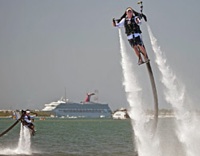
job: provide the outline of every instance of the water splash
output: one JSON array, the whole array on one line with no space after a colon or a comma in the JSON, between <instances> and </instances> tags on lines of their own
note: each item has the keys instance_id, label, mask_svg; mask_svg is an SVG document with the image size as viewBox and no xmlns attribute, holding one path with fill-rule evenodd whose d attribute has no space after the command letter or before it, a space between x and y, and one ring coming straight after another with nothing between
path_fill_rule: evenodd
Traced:
<instances>
[{"instance_id":1,"label":"water splash","mask_svg":"<svg viewBox=\"0 0 200 156\"><path fill-rule=\"evenodd\" d=\"M32 154L31 147L31 136L28 128L24 127L21 123L20 135L17 148L13 149L9 148L3 149L1 149L1 154L6 155L20 155L18 154L22 155L20 154L26 155L30 155Z\"/></svg>"},{"instance_id":2,"label":"water splash","mask_svg":"<svg viewBox=\"0 0 200 156\"><path fill-rule=\"evenodd\" d=\"M31 136L28 128L24 126L21 124L20 136L17 149L18 153L25 154L31 154Z\"/></svg>"},{"instance_id":3,"label":"water splash","mask_svg":"<svg viewBox=\"0 0 200 156\"><path fill-rule=\"evenodd\" d=\"M182 142L183 145L185 150L186 155L191 156L198 156L200 152L200 147L199 149L200 143L200 128L198 122L199 122L196 115L195 115L194 111L191 110L191 103L188 101L185 87L180 81L167 63L167 60L163 52L162 52L160 47L158 46L157 41L152 32L149 25L147 25L147 27L151 42L153 50L155 54L156 58L156 62L160 71L162 76L162 80L161 80L166 89L165 90L165 98L168 103L171 104L175 112L175 116L177 120L177 130L176 132L180 142Z\"/></svg>"},{"instance_id":4,"label":"water splash","mask_svg":"<svg viewBox=\"0 0 200 156\"><path fill-rule=\"evenodd\" d=\"M132 120L132 124L134 131L136 139L135 141L136 143L138 154L140 156L155 156L159 155L159 154L158 143L159 145L158 139L152 137L151 129L148 124L150 120L150 118L146 115L145 110L143 107L142 100L142 95L141 97L142 90L135 75L133 67L130 58L127 53L126 50L125 44L122 37L122 33L120 29L119 30L120 47L121 57L121 63L124 81L123 79L123 85L125 89L127 100L131 108L129 114Z\"/></svg>"}]
</instances>

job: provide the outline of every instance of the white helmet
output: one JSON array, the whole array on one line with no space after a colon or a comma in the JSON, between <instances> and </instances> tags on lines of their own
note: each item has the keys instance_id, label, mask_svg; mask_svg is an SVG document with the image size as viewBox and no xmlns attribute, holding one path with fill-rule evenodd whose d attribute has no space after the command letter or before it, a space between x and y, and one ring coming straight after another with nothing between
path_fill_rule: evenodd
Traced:
<instances>
[{"instance_id":1,"label":"white helmet","mask_svg":"<svg viewBox=\"0 0 200 156\"><path fill-rule=\"evenodd\" d=\"M30 110L27 110L26 113L30 113Z\"/></svg>"}]
</instances>

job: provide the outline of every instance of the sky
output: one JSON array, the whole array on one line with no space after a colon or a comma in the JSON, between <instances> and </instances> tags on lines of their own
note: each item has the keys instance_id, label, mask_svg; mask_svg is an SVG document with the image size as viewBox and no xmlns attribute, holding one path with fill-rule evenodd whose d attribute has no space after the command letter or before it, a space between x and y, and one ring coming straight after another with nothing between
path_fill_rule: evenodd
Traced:
<instances>
[{"instance_id":1,"label":"sky","mask_svg":"<svg viewBox=\"0 0 200 156\"><path fill-rule=\"evenodd\" d=\"M124 12L126 8L130 6L138 11L140 10L136 0L29 0L19 0L15 1L11 0L0 0L0 109L42 109L45 103L49 103L57 100L64 96L66 91L66 95L69 100L78 102L83 101L87 92L92 92L98 89L98 101L108 103L112 110L123 107L127 108L128 106L122 83L123 79L121 64L118 30L112 26L112 18L119 18ZM180 80L186 87L188 95L197 109L199 109L200 79L200 73L198 68L200 65L200 54L199 50L200 40L200 22L199 18L200 12L199 8L200 4L200 0L178 0L174 1L158 0L144 0L144 14L148 17L148 22L161 48L164 53L171 68ZM151 63L157 87L160 108L170 108L169 104L164 100L163 87L161 83L161 78L152 49L145 21L143 21L141 28L143 33L143 38ZM128 52L133 53L133 64L136 68L136 72L143 89L143 100L151 106L153 102L149 78L145 66L138 66L136 55L128 44L125 33L124 38Z\"/></svg>"}]
</instances>

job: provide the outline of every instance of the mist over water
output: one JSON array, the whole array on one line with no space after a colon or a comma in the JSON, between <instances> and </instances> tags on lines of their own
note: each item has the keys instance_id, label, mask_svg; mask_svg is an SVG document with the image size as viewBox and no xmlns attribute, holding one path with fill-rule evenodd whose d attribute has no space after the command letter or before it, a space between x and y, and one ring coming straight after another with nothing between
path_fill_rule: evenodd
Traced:
<instances>
[{"instance_id":1,"label":"mist over water","mask_svg":"<svg viewBox=\"0 0 200 156\"><path fill-rule=\"evenodd\" d=\"M138 155L141 156L155 156L159 155L159 150L158 145L159 147L159 141L156 137L152 138L151 128L149 124L150 120L150 119L145 113L145 108L143 108L142 99L141 92L142 94L142 89L140 86L136 76L137 75L134 71L133 67L132 62L126 50L125 44L122 37L122 33L120 29L119 30L120 49L121 55L121 63L123 75L124 81L123 79L123 84L127 98L127 100L131 108L129 114L132 120L132 126L134 131L135 137L135 142L137 147Z\"/></svg>"},{"instance_id":2,"label":"mist over water","mask_svg":"<svg viewBox=\"0 0 200 156\"><path fill-rule=\"evenodd\" d=\"M187 156L199 156L200 152L200 133L199 120L197 116L192 108L192 102L188 100L187 93L184 85L182 84L168 64L164 54L161 50L160 46L158 46L157 41L152 32L149 25L147 25L148 31L150 38L153 50L156 57L156 62L161 73L161 77L162 77L161 81L165 87L165 98L168 103L171 104L175 112L176 122L176 126L175 130L179 140L183 145L184 149L183 148L184 152Z\"/></svg>"}]
</instances>

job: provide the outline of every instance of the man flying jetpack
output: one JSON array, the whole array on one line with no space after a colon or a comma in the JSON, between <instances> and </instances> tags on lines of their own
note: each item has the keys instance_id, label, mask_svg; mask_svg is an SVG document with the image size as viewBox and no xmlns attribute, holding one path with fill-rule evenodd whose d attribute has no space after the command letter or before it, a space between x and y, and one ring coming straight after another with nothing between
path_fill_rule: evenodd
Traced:
<instances>
[{"instance_id":1,"label":"man flying jetpack","mask_svg":"<svg viewBox=\"0 0 200 156\"><path fill-rule=\"evenodd\" d=\"M30 110L23 111L22 109L23 118L22 116L21 121L24 127L25 125L28 129L29 128L31 135L34 136L36 131L35 132L35 127L33 123L34 121L34 117L29 114L31 113ZM37 117L37 114L36 115Z\"/></svg>"},{"instance_id":2,"label":"man flying jetpack","mask_svg":"<svg viewBox=\"0 0 200 156\"><path fill-rule=\"evenodd\" d=\"M35 125L34 127L33 122L34 121L33 116L30 116L30 112L31 114L30 110L25 110L27 111L22 110L21 113L21 115L19 111L15 111L14 114L15 114L16 122L13 124L11 126L1 133L0 132L0 137L1 137L7 133L13 128L21 121L22 125L28 128L29 128L30 132L30 133L33 137L35 134L35 127L34 129ZM35 113L37 117L37 115L35 112L34 115Z\"/></svg>"},{"instance_id":3,"label":"man flying jetpack","mask_svg":"<svg viewBox=\"0 0 200 156\"><path fill-rule=\"evenodd\" d=\"M141 20L143 17L146 22L147 20L146 16L142 13L143 5L142 6L142 1L139 1L138 4L141 4L141 13L139 13L134 10L130 7L127 8L125 12L121 18L116 20L114 18L113 21L113 26L116 27L123 27L125 28L125 32L127 36L129 43L134 50L136 54L138 57L138 65L140 65L144 63L146 63L150 61L147 54L145 47L143 43L141 35L142 31L140 29ZM144 62L141 55L141 54L144 56Z\"/></svg>"},{"instance_id":4,"label":"man flying jetpack","mask_svg":"<svg viewBox=\"0 0 200 156\"><path fill-rule=\"evenodd\" d=\"M135 10L130 7L128 7L125 11L124 15L119 19L115 20L114 18L113 21L113 26L116 27L123 27L125 28L125 32L127 36L129 43L134 50L136 54L138 57L138 65L145 63L147 68L150 80L152 89L154 101L154 118L153 127L152 127L154 132L156 131L158 120L158 102L157 91L155 82L152 69L150 63L145 47L142 40L141 35L142 31L140 29L141 20L143 17L145 21L147 21L147 17L143 14L143 5L142 1L137 2L140 6L140 13L136 12ZM142 57L143 55L143 59ZM144 58L144 62L143 60Z\"/></svg>"}]
</instances>

